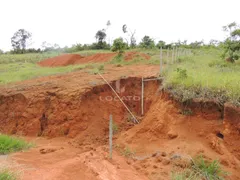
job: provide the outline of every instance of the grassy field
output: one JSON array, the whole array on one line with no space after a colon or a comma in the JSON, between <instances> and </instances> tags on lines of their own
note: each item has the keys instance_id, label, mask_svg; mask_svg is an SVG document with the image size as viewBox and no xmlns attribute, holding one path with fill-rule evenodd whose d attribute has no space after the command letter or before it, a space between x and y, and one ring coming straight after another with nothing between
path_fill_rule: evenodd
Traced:
<instances>
[{"instance_id":1,"label":"grassy field","mask_svg":"<svg viewBox=\"0 0 240 180\"><path fill-rule=\"evenodd\" d=\"M17 63L35 63L45 59L49 58L63 54L62 52L47 52L45 53L37 53L19 54L0 54L0 64ZM87 56L92 55L98 53L106 53L111 51L105 50L87 50L85 51L80 51L73 54L79 54L83 56Z\"/></svg>"},{"instance_id":2,"label":"grassy field","mask_svg":"<svg viewBox=\"0 0 240 180\"><path fill-rule=\"evenodd\" d=\"M163 59L165 66L164 75L165 79L164 83L164 87L173 93L175 97L181 101L185 101L194 98L202 97L204 98L217 99L222 103L229 101L240 107L240 62L232 63L227 63L219 57L223 51L209 48L208 49L192 50L193 54L190 56L179 57L177 63L171 64L172 59L172 55L170 51L167 61L167 50L163 50ZM49 68L38 67L35 63L46 58L58 55L60 53L46 53L42 54L7 55L0 55L0 84L8 84L8 83L31 79L43 76L66 73L82 69L89 69L88 72L95 75L99 71L103 71L104 69L104 63L100 64L90 64L63 67ZM113 64L121 66L135 64L152 64L159 65L159 61L160 53L158 49L149 50L135 49L135 51L143 52L151 56L150 61L145 61L141 58L137 58L132 61L125 62L120 58L115 57L111 62L105 64ZM85 56L100 53L106 53L111 51L103 50L91 50L87 51L81 51L76 53Z\"/></svg>"},{"instance_id":3,"label":"grassy field","mask_svg":"<svg viewBox=\"0 0 240 180\"><path fill-rule=\"evenodd\" d=\"M215 50L213 51L195 51L193 56L187 57L180 57L179 60L180 62L170 66L165 70L164 74L165 78L164 87L172 92L179 100L184 101L188 100L188 99L201 97L205 98L216 99L223 103L229 101L233 103L238 106L240 106L240 61L233 64L225 62L220 57L221 51Z\"/></svg>"},{"instance_id":4,"label":"grassy field","mask_svg":"<svg viewBox=\"0 0 240 180\"><path fill-rule=\"evenodd\" d=\"M35 63L47 58L53 57L58 55L61 54L56 52L52 52L50 53L37 53L21 54L1 54L0 57L0 65L11 63Z\"/></svg>"},{"instance_id":5,"label":"grassy field","mask_svg":"<svg viewBox=\"0 0 240 180\"><path fill-rule=\"evenodd\" d=\"M5 84L36 78L44 76L52 75L61 74L67 73L83 69L85 68L89 73L93 73L98 71L99 70L103 69L102 64L98 63L91 65L88 64L71 66L59 67L51 68L45 67L41 67L33 63L10 63L8 64L4 64L0 65L0 84Z\"/></svg>"}]
</instances>

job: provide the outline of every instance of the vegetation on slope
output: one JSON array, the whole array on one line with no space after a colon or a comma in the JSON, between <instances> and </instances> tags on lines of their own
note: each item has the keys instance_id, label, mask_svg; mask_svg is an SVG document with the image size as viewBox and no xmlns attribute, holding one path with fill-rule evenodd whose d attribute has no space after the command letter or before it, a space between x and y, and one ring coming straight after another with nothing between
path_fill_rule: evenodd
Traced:
<instances>
[{"instance_id":1,"label":"vegetation on slope","mask_svg":"<svg viewBox=\"0 0 240 180\"><path fill-rule=\"evenodd\" d=\"M221 51L214 50L210 51L203 50L195 52L195 56L187 57L179 57L179 63L169 66L166 70L164 75L165 77L164 85L165 89L169 90L177 99L183 102L193 98L204 98L215 99L219 101L220 103L229 102L229 101L238 106L240 106L240 78L240 63L234 63L234 64L223 61L220 57Z\"/></svg>"}]
</instances>

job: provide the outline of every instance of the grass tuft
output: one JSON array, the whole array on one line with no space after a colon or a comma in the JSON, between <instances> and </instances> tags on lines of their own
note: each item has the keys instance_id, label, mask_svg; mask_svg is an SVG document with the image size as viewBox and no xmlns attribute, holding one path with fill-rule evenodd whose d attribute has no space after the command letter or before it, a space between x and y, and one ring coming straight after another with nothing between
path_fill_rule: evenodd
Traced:
<instances>
[{"instance_id":1,"label":"grass tuft","mask_svg":"<svg viewBox=\"0 0 240 180\"><path fill-rule=\"evenodd\" d=\"M132 150L128 147L125 147L122 152L122 154L126 157L132 157L135 153L136 152Z\"/></svg>"},{"instance_id":2,"label":"grass tuft","mask_svg":"<svg viewBox=\"0 0 240 180\"><path fill-rule=\"evenodd\" d=\"M219 161L215 160L211 162L206 162L208 161L204 160L202 156L200 156L193 160L193 163L191 167L180 172L172 172L171 176L171 180L224 180L229 174L221 168Z\"/></svg>"},{"instance_id":3,"label":"grass tuft","mask_svg":"<svg viewBox=\"0 0 240 180\"><path fill-rule=\"evenodd\" d=\"M7 169L0 169L0 180L17 180L17 174Z\"/></svg>"},{"instance_id":4,"label":"grass tuft","mask_svg":"<svg viewBox=\"0 0 240 180\"><path fill-rule=\"evenodd\" d=\"M28 149L33 146L32 144L27 142L22 139L18 138L5 135L1 134L0 135L0 155L2 154L6 154L10 153L24 150Z\"/></svg>"}]
</instances>

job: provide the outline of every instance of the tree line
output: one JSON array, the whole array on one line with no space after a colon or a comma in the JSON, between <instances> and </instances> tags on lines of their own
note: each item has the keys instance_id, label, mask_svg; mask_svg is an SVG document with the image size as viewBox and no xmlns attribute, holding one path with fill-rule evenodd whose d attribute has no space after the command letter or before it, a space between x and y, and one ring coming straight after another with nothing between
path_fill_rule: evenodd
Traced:
<instances>
[{"instance_id":1,"label":"tree line","mask_svg":"<svg viewBox=\"0 0 240 180\"><path fill-rule=\"evenodd\" d=\"M42 47L37 49L33 48L27 48L31 43L32 37L31 33L24 29L20 29L14 33L13 37L11 39L11 43L13 48L14 49L6 53L14 54L35 53L39 53L52 51L56 51L68 53L72 53L85 50L92 50L103 49L122 52L127 49L141 48L148 49L161 48L166 49L176 47L190 48L193 49L204 47L221 47L224 49L223 58L228 58L228 60L232 62L240 58L240 26L235 22L229 24L225 26L223 26L223 30L228 33L227 38L222 42L215 40L211 40L207 45L202 41L198 41L187 43L187 40L182 41L178 40L177 42L167 44L165 41L160 40L156 43L153 37L145 35L138 44L135 37L136 30L131 30L125 23L122 27L123 37L120 37L114 40L112 45L109 38L109 42L107 42L107 36L108 30L111 26L111 22L107 21L106 27L102 29L97 31L95 35L96 42L89 44L83 44L83 45L79 43L75 44L70 47L65 47L61 48L58 44L51 44L44 41L41 46ZM4 53L1 49L0 54Z\"/></svg>"}]
</instances>

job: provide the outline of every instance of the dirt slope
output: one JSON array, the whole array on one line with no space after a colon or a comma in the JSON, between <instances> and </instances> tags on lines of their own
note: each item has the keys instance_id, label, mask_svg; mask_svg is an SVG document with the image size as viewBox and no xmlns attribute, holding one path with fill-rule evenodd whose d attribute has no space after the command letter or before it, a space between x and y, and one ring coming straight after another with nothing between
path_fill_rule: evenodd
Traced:
<instances>
[{"instance_id":1,"label":"dirt slope","mask_svg":"<svg viewBox=\"0 0 240 180\"><path fill-rule=\"evenodd\" d=\"M97 63L108 62L114 58L117 54L118 53L99 53L90 56L82 57L81 55L75 54L66 54L51 58L44 60L38 63L40 66L47 67L52 67L63 66L80 64L93 63ZM138 57L148 60L151 58L147 54L136 52L127 52L125 53L124 54L124 60L126 61L130 61L134 59L135 58L140 58Z\"/></svg>"},{"instance_id":2,"label":"dirt slope","mask_svg":"<svg viewBox=\"0 0 240 180\"><path fill-rule=\"evenodd\" d=\"M84 58L80 55L76 54L63 54L65 55L61 55L57 57L49 58L38 63L41 66L55 67L56 66L66 66L72 64L73 64L78 60Z\"/></svg>"},{"instance_id":3,"label":"dirt slope","mask_svg":"<svg viewBox=\"0 0 240 180\"><path fill-rule=\"evenodd\" d=\"M193 109L193 116L181 115L182 107L174 101L166 93L159 91L160 83L156 81L145 82L144 105L145 116L141 117L141 109L139 96L141 96L141 77L152 77L158 74L159 66L139 65L121 67L107 66L103 75L119 93L120 97L125 97L124 101L133 112L141 123L137 125L133 124L129 114L102 79L97 75L90 75L83 70L63 75L51 76L17 83L6 86L0 86L0 131L2 132L24 136L33 136L29 139L36 143L36 147L27 152L13 154L7 159L0 158L0 162L22 172L23 179L89 179L113 180L138 179L144 180L149 179L153 180L164 179L170 179L171 170L175 168L181 169L185 167L184 162L188 163L190 157L201 154L208 160L219 159L224 169L232 173L227 179L235 180L240 179L239 135L237 130L230 129L235 126L229 124L235 122L230 120L227 109L223 120L220 113L213 105L205 103L203 107L197 106ZM114 146L113 160L108 159L108 124L109 114L113 114L114 121L118 128L114 136L113 142ZM224 134L224 140L216 135L220 132ZM136 152L130 157L123 157L132 152ZM236 120L236 124L238 116L234 116Z\"/></svg>"}]
</instances>

